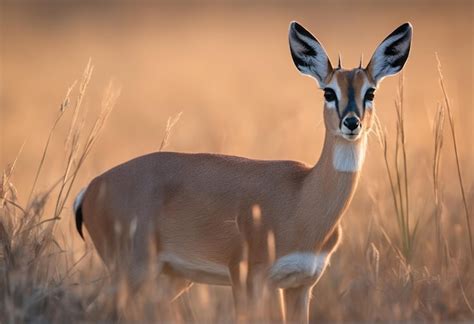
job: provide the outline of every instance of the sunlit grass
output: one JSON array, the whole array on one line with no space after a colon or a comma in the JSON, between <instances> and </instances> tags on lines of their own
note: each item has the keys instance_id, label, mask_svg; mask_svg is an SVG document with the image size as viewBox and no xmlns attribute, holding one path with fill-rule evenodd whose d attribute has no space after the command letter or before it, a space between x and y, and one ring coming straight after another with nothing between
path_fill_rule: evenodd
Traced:
<instances>
[{"instance_id":1,"label":"sunlit grass","mask_svg":"<svg viewBox=\"0 0 474 324\"><path fill-rule=\"evenodd\" d=\"M378 122L377 132L382 148L379 158L384 160L386 174L377 174L374 181L387 188L387 194L372 202L364 201L365 207L383 211L383 218L360 233L345 227L348 239L333 256L331 265L313 293L314 297L311 318L323 320L467 320L473 318L474 272L470 249L469 207L473 198L465 192L459 161L462 157L462 148L456 146L455 129L444 82L441 89L446 101L435 108L432 143L426 143L433 148L431 177L415 182L413 173L417 171L418 156L407 149L413 139L406 136L404 86L402 77L399 84L399 95L395 102L396 128L393 134ZM129 291L125 275L119 271L114 277L91 269L102 268L101 263L93 261L90 247L75 257L64 240L64 234L53 229L63 218L72 218L70 209L64 207L71 202L71 189L79 171L104 125L118 95L110 87L105 93L101 111L89 131L86 130L85 111L80 109L93 69L89 63L80 81L76 96L72 99L76 83L68 89L38 161L30 195L25 204L20 201L13 181L17 163L13 161L3 173L0 196L0 311L0 322L11 322L41 319L60 322L66 320L144 320L148 321L171 320L175 322L200 321L228 321L233 319L232 300L230 289L196 285L164 309L160 297L170 283L165 281L152 284L154 269L150 268L148 282L139 293ZM64 160L62 175L51 188L39 193L37 187L42 169L47 168L46 155L56 155ZM56 134L56 126L69 116L70 120L65 137L65 152L48 151L50 141ZM461 205L446 198L443 184L454 179L459 182L462 195L460 199ZM444 118L447 108L452 138L455 143L453 152L445 148ZM180 115L168 121L160 149L164 148L170 139L171 129L178 119ZM359 202L355 201L350 209L352 219L364 216L367 212L357 207ZM274 259L274 238L268 233L269 258ZM459 217L455 217L459 210L465 210L465 227L459 227ZM424 186L425 200L416 199L413 193L421 191L416 186ZM244 261L241 265L241 281L245 281L247 265ZM258 223L260 215L259 207L253 209L254 222ZM452 178L443 178L442 168L447 168ZM365 245L349 244L359 239L365 241ZM79 236L74 233L67 241L79 240ZM369 187L357 189L363 193L373 190ZM53 208L46 208L49 201Z\"/></svg>"}]
</instances>

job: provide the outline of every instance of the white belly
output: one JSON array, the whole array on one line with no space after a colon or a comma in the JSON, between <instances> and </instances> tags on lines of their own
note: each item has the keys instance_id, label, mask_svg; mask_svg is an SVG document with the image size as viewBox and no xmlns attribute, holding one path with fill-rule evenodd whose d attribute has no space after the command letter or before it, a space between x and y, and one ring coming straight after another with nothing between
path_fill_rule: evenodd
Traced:
<instances>
[{"instance_id":1,"label":"white belly","mask_svg":"<svg viewBox=\"0 0 474 324\"><path fill-rule=\"evenodd\" d=\"M307 253L293 253L277 259L275 263L269 268L269 278L278 288L290 288L310 284L314 284L323 272L325 267L329 260L328 254L324 253L319 254ZM186 278L194 282L215 285L231 285L231 282L228 267L206 260L176 254L168 252L163 252L159 258L161 264L170 268L173 273Z\"/></svg>"},{"instance_id":2,"label":"white belly","mask_svg":"<svg viewBox=\"0 0 474 324\"><path fill-rule=\"evenodd\" d=\"M201 283L217 285L229 285L231 284L229 272L227 267L216 263L187 256L182 256L172 253L163 252L159 258L160 263L167 266L172 269L173 272L190 280L197 283Z\"/></svg>"}]
</instances>

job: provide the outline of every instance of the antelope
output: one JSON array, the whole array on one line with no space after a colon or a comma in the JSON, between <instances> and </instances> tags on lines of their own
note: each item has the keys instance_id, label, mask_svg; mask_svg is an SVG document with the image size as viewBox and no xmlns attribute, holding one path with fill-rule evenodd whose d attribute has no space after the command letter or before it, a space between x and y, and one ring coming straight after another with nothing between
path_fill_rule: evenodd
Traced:
<instances>
[{"instance_id":1,"label":"antelope","mask_svg":"<svg viewBox=\"0 0 474 324\"><path fill-rule=\"evenodd\" d=\"M365 157L368 134L372 126L374 113L374 94L381 80L400 71L408 59L413 28L409 22L399 26L381 42L365 68L343 69L340 60L337 67L333 67L321 43L308 31L296 22L291 22L289 29L289 45L293 62L301 73L315 79L324 93L324 112L325 138L319 160L313 167L294 161L272 160L254 160L241 157L202 153L190 154L171 152L158 152L139 157L115 167L92 180L76 197L74 207L77 229L83 238L82 223L86 227L93 244L106 265L110 267L125 259L131 260L127 265L131 282L139 283L150 259L149 246L151 237L155 250L155 258L160 270L160 277L173 282L173 289L166 298L172 301L193 283L232 286L237 319L242 317L248 309L245 302L262 294L262 280L268 288L271 303L281 303L277 308L278 318L288 321L305 323L309 322L309 303L312 290L322 275L341 238L341 217L347 209L355 192Z\"/></svg>"}]
</instances>

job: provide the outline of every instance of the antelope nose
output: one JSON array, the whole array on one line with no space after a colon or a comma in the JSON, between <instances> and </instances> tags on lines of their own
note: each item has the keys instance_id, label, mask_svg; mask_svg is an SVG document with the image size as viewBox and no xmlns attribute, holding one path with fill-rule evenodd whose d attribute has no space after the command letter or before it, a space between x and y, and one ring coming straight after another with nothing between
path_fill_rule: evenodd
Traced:
<instances>
[{"instance_id":1,"label":"antelope nose","mask_svg":"<svg viewBox=\"0 0 474 324\"><path fill-rule=\"evenodd\" d=\"M359 127L360 125L360 121L358 117L353 116L345 119L343 123L349 130L353 131Z\"/></svg>"}]
</instances>

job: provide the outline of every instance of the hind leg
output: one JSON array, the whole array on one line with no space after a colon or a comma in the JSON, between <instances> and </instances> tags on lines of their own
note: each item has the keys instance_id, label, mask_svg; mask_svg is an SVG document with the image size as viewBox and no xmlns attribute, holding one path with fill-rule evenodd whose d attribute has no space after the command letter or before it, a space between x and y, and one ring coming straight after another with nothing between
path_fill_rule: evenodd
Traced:
<instances>
[{"instance_id":1,"label":"hind leg","mask_svg":"<svg viewBox=\"0 0 474 324\"><path fill-rule=\"evenodd\" d=\"M309 309L310 295L312 287L310 286L299 286L301 287L289 288L284 290L285 316L285 321L288 323L309 323Z\"/></svg>"}]
</instances>

